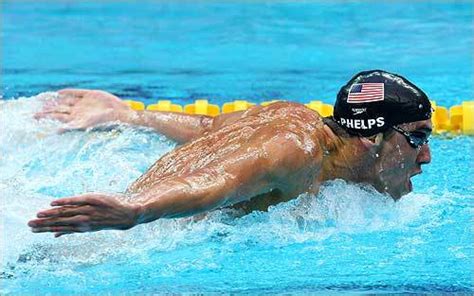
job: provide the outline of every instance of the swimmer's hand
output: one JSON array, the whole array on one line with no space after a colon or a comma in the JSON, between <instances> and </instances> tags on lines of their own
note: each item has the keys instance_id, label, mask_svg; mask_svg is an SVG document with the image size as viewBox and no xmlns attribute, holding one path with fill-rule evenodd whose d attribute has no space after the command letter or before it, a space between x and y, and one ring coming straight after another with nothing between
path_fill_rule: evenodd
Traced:
<instances>
[{"instance_id":1,"label":"swimmer's hand","mask_svg":"<svg viewBox=\"0 0 474 296\"><path fill-rule=\"evenodd\" d=\"M34 233L50 232L54 232L56 238L65 234L81 232L89 232L110 229L124 230L129 229L137 224L137 208L132 204L120 200L115 196L102 194L92 193L69 198L65 198L54 201L51 204L54 208L38 212L37 219L29 221L28 225Z\"/></svg>"},{"instance_id":2,"label":"swimmer's hand","mask_svg":"<svg viewBox=\"0 0 474 296\"><path fill-rule=\"evenodd\" d=\"M58 91L58 98L50 101L46 101L41 111L33 115L37 119L46 118L55 119L65 123L67 125L59 131L62 132L73 130L82 130L102 123L117 121L121 121L129 116L132 110L128 105L117 97L104 91L94 90L68 89Z\"/></svg>"}]
</instances>

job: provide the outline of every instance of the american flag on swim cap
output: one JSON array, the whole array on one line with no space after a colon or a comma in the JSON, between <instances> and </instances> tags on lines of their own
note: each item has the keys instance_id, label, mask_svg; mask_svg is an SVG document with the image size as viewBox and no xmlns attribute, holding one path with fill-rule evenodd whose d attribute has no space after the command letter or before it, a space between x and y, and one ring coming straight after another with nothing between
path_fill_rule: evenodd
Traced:
<instances>
[{"instance_id":1,"label":"american flag on swim cap","mask_svg":"<svg viewBox=\"0 0 474 296\"><path fill-rule=\"evenodd\" d=\"M347 103L364 103L380 101L384 101L384 83L362 83L358 84L353 84L348 94Z\"/></svg>"}]
</instances>

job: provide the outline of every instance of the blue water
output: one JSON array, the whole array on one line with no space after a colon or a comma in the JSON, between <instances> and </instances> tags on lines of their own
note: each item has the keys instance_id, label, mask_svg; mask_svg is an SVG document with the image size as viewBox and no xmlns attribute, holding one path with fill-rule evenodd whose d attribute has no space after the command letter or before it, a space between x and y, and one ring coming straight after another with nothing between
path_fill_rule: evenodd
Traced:
<instances>
[{"instance_id":1,"label":"blue water","mask_svg":"<svg viewBox=\"0 0 474 296\"><path fill-rule=\"evenodd\" d=\"M213 100L244 98L257 102L278 97L296 100L317 99L332 103L340 86L358 71L376 68L402 73L412 80L442 105L450 106L473 98L472 45L473 25L473 5L471 1L447 1L388 4L374 3L309 2L304 1L275 3L271 2L232 3L141 1L139 5L133 2L91 1L72 2L12 1L1 1L2 15L3 85L1 89L5 98L34 95L40 92L66 87L77 87L106 89L124 97L141 99L172 98L182 102L199 97L207 97Z\"/></svg>"},{"instance_id":2,"label":"blue water","mask_svg":"<svg viewBox=\"0 0 474 296\"><path fill-rule=\"evenodd\" d=\"M217 103L240 98L258 102L279 97L301 102L316 98L332 104L339 87L354 73L362 69L380 68L405 74L441 105L450 106L473 98L472 32L473 6L470 2L399 3L393 4L322 2L222 4L215 3L119 2L19 2L1 1L2 89L4 101L0 101L0 294L46 294L226 292L267 293L339 292L473 292L473 154L473 137L436 137L431 142L433 160L414 181L414 191L397 202L368 188L337 181L326 184L318 196L303 195L292 201L237 219L230 210L217 210L201 221L183 219L158 221L126 231L111 231L54 238L46 234L32 234L25 223L55 198L91 191L120 192L176 143L148 130L122 126L109 132L89 131L58 135L55 131L62 124L52 121L34 121L31 117L53 93L42 93L65 87L101 88L121 96L150 102L158 98L170 98L184 104L198 97L206 97Z\"/></svg>"}]
</instances>

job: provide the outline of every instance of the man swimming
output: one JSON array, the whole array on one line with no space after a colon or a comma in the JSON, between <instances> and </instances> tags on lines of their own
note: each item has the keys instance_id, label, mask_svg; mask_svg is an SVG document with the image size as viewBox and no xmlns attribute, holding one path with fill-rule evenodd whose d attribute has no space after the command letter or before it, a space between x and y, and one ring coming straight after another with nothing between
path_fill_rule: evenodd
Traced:
<instances>
[{"instance_id":1,"label":"man swimming","mask_svg":"<svg viewBox=\"0 0 474 296\"><path fill-rule=\"evenodd\" d=\"M338 92L333 118L323 118L316 112L298 103L278 102L265 107L255 106L247 110L213 117L166 112L133 111L117 97L102 91L76 90L60 90L58 100L46 103L42 111L36 114L37 118L54 118L67 123L67 129L84 129L99 124L118 121L152 128L182 144L162 157L128 188L124 196L96 193L91 193L56 200L51 203L52 208L38 213L37 218L28 223L33 232L54 232L57 237L65 234L112 229L128 229L138 224L150 222L158 219L190 216L223 207L233 206L248 210L265 210L269 206L292 199L305 192L316 194L322 182L339 178L350 182L371 184L378 192L389 193L395 200L412 190L411 177L421 173L421 165L429 163L431 158L428 142L431 131L431 105L425 93L402 76L379 70L358 73Z\"/></svg>"}]
</instances>

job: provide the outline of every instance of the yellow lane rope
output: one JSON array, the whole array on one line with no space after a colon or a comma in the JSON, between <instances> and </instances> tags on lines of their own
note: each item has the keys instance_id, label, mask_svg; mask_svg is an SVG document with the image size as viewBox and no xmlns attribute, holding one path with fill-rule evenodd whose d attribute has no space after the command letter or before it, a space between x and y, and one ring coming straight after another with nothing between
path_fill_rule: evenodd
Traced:
<instances>
[{"instance_id":1,"label":"yellow lane rope","mask_svg":"<svg viewBox=\"0 0 474 296\"><path fill-rule=\"evenodd\" d=\"M133 109L137 110L162 111L175 112L182 112L190 114L196 114L212 116L216 116L222 113L228 113L238 111L245 110L256 104L243 100L237 100L225 103L221 106L210 104L208 100L200 99L193 103L182 106L169 100L161 100L147 106L143 103L139 101L129 100L124 101ZM431 101L434 111L432 119L435 133L439 134L448 132L457 134L474 135L474 101L464 101L462 104L453 106L449 108L437 105L435 101ZM316 111L323 116L331 116L333 112L333 105L326 104L321 101L311 101L305 105L311 109ZM266 106L279 100L271 100L273 101L262 102L260 105Z\"/></svg>"}]
</instances>

